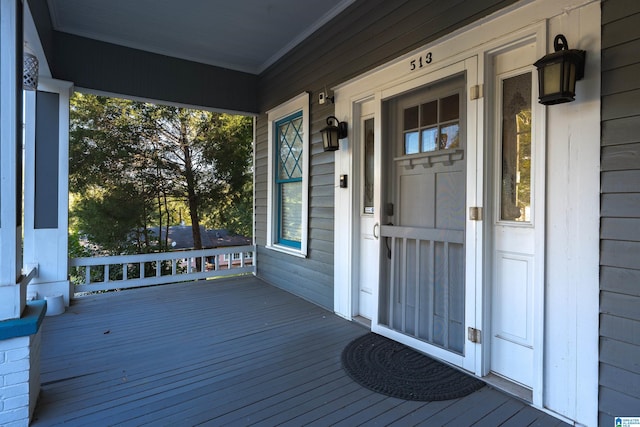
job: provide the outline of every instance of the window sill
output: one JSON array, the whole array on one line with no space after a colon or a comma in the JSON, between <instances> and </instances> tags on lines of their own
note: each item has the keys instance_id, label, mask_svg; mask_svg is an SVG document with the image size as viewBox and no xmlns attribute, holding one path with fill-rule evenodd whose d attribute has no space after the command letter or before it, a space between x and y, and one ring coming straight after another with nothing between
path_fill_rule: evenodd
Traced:
<instances>
[{"instance_id":1,"label":"window sill","mask_svg":"<svg viewBox=\"0 0 640 427\"><path fill-rule=\"evenodd\" d=\"M306 254L299 250L294 249L286 246L278 245L268 245L264 248L278 252L284 253L290 255L301 258L306 258L307 256Z\"/></svg>"}]
</instances>

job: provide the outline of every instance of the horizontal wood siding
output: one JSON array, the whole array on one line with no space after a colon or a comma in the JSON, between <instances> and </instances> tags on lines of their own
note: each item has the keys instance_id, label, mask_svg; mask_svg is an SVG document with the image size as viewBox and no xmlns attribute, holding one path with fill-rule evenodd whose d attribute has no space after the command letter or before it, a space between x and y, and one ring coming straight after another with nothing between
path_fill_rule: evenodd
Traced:
<instances>
[{"instance_id":1,"label":"horizontal wood siding","mask_svg":"<svg viewBox=\"0 0 640 427\"><path fill-rule=\"evenodd\" d=\"M600 315L599 425L613 425L614 416L635 416L640 405L640 299L640 102L640 81L637 77L640 72L640 3L636 0L605 0L602 7L602 119L601 182L601 223L600 286L601 292Z\"/></svg>"},{"instance_id":2,"label":"horizontal wood siding","mask_svg":"<svg viewBox=\"0 0 640 427\"><path fill-rule=\"evenodd\" d=\"M256 136L258 143L256 147L256 168L255 172L256 188L255 210L256 214L256 243L261 247L258 252L257 275L267 282L293 293L328 309L333 309L333 242L334 166L333 162L334 154L323 152L320 131L326 124L326 117L333 113L327 107L312 109L310 120L311 131L310 142L309 213L308 244L308 255L305 259L265 248L267 231L267 217L268 201L267 197L268 177L268 142L267 115L258 116Z\"/></svg>"},{"instance_id":3,"label":"horizontal wood siding","mask_svg":"<svg viewBox=\"0 0 640 427\"><path fill-rule=\"evenodd\" d=\"M268 162L268 145L266 142L268 137L267 120L267 115L262 115L256 118L255 127L256 125L255 135L256 141L254 155L254 217L255 225L254 236L256 245L264 247L266 245L267 223L268 174L267 166ZM259 143L259 141L264 141L264 143Z\"/></svg>"},{"instance_id":4,"label":"horizontal wood siding","mask_svg":"<svg viewBox=\"0 0 640 427\"><path fill-rule=\"evenodd\" d=\"M259 76L260 109L263 113L305 91L312 93L311 112L309 203L309 253L306 259L296 257L265 249L267 229L267 175L268 171L267 148L267 115L262 113L257 119L257 136L255 181L256 191L255 209L256 241L259 246L257 274L266 281L328 308L333 309L333 271L334 195L337 182L334 175L334 153L323 153L320 130L326 126L326 118L334 113L334 106L329 102L319 106L318 94L423 45L512 3L515 0L490 0L479 2L456 0L408 0L402 1L358 0L341 14L322 28Z\"/></svg>"}]
</instances>

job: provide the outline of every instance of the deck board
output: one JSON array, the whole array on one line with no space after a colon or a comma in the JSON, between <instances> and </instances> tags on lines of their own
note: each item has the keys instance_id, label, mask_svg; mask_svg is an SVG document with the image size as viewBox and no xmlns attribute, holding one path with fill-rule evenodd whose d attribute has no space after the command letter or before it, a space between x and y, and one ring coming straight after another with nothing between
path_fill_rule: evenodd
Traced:
<instances>
[{"instance_id":1,"label":"deck board","mask_svg":"<svg viewBox=\"0 0 640 427\"><path fill-rule=\"evenodd\" d=\"M252 277L246 277L151 287L80 297L63 315L44 318L41 356L41 394L31 426L143 426L207 426L340 425L437 425L441 423L489 425L559 425L558 420L488 386L464 398L441 402L413 402L388 397L365 389L352 381L341 368L340 354L348 342L367 332L365 328Z\"/></svg>"}]
</instances>

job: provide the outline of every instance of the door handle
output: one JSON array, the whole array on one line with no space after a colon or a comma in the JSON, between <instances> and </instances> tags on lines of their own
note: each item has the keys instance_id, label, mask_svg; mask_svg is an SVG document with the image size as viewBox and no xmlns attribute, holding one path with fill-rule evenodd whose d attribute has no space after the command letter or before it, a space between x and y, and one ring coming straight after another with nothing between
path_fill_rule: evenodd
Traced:
<instances>
[{"instance_id":1,"label":"door handle","mask_svg":"<svg viewBox=\"0 0 640 427\"><path fill-rule=\"evenodd\" d=\"M377 232L379 228L379 223L376 222L373 228L373 235L376 240L379 239L379 234Z\"/></svg>"}]
</instances>

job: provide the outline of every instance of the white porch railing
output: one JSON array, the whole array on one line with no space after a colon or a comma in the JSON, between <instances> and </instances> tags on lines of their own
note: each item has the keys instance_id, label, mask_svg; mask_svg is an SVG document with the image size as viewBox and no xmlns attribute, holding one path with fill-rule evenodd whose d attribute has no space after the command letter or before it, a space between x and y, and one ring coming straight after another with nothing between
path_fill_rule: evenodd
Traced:
<instances>
[{"instance_id":1,"label":"white porch railing","mask_svg":"<svg viewBox=\"0 0 640 427\"><path fill-rule=\"evenodd\" d=\"M74 275L84 277L83 282L75 285L74 292L84 292L101 291L155 285L233 275L254 273L256 248L252 245L188 251L179 251L133 255L98 257L87 257L70 259L69 266L70 270L77 269Z\"/></svg>"}]
</instances>

